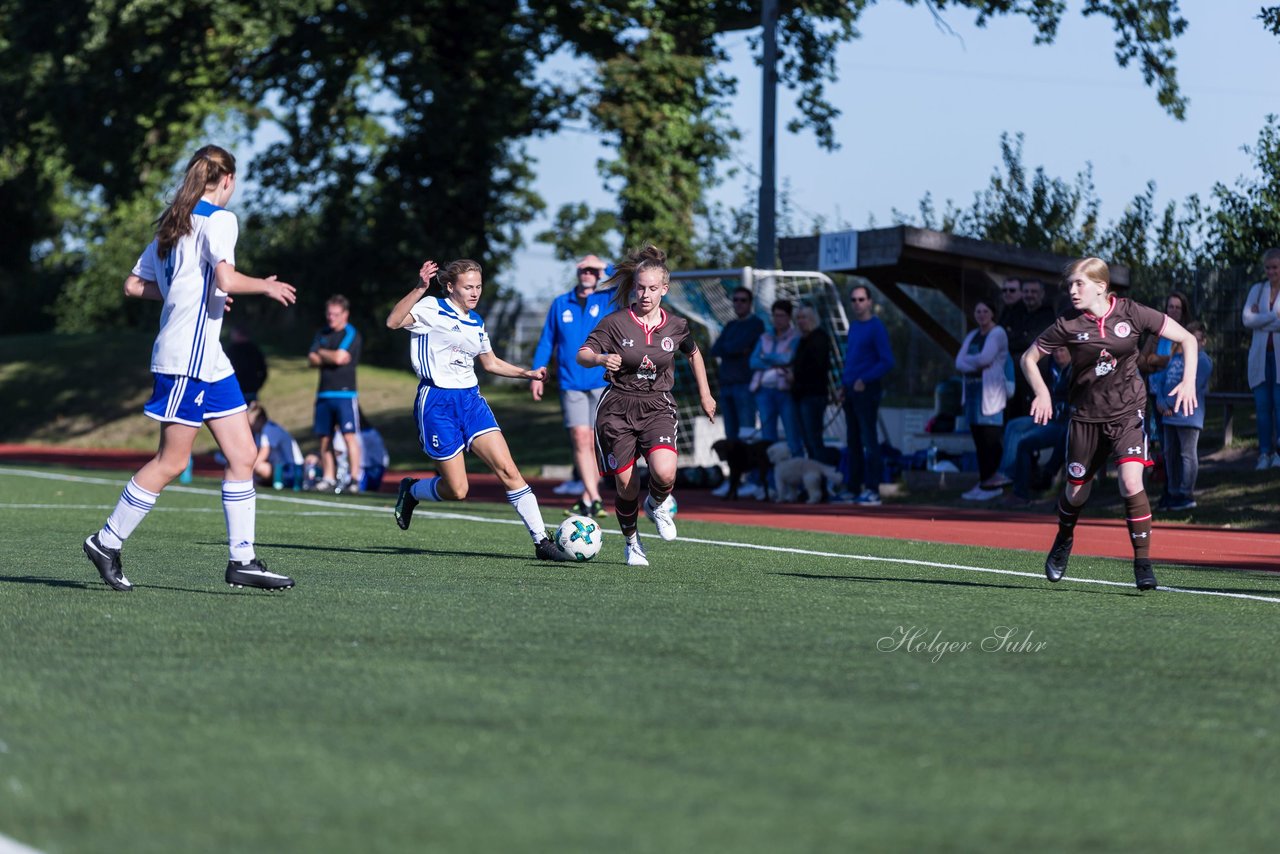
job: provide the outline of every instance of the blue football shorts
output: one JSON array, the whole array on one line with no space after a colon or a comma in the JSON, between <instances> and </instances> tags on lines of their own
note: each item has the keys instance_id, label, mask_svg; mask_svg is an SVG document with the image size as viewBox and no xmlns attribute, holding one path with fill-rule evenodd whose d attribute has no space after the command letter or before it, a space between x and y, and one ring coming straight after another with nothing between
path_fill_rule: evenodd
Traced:
<instances>
[{"instance_id":1,"label":"blue football shorts","mask_svg":"<svg viewBox=\"0 0 1280 854\"><path fill-rule=\"evenodd\" d=\"M162 423L179 423L199 428L204 421L227 416L244 411L247 407L238 382L233 375L214 382L206 382L190 377L153 373L154 382L152 396L144 406L144 414Z\"/></svg>"},{"instance_id":2,"label":"blue football shorts","mask_svg":"<svg viewBox=\"0 0 1280 854\"><path fill-rule=\"evenodd\" d=\"M425 454L436 460L447 460L468 449L477 436L500 429L490 407L476 386L462 389L442 388L422 382L419 387L415 402L415 415L418 421L420 441Z\"/></svg>"}]
</instances>

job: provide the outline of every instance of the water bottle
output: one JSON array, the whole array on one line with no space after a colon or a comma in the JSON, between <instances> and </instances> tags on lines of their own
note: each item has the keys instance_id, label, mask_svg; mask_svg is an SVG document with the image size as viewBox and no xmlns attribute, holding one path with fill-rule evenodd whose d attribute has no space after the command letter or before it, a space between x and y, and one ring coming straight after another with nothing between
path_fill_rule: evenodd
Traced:
<instances>
[{"instance_id":1,"label":"water bottle","mask_svg":"<svg viewBox=\"0 0 1280 854\"><path fill-rule=\"evenodd\" d=\"M275 490L279 490L283 489L283 467L280 463L276 463L273 467L273 478L272 485Z\"/></svg>"},{"instance_id":2,"label":"water bottle","mask_svg":"<svg viewBox=\"0 0 1280 854\"><path fill-rule=\"evenodd\" d=\"M936 443L932 442L927 450L927 469L930 471L936 471L937 467L937 456L938 450Z\"/></svg>"}]
</instances>

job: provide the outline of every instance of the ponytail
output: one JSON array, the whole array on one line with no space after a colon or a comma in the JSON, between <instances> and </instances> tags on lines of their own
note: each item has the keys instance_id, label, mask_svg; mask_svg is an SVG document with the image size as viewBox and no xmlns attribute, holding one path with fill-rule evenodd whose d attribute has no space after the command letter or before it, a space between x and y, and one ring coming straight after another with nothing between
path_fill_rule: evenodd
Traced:
<instances>
[{"instance_id":1,"label":"ponytail","mask_svg":"<svg viewBox=\"0 0 1280 854\"><path fill-rule=\"evenodd\" d=\"M669 284L670 276L665 253L655 245L646 243L641 249L631 251L625 260L618 264L613 275L599 286L601 289L616 288L612 301L617 308L627 308L630 304L638 275L645 270L657 269L662 271L664 284Z\"/></svg>"},{"instance_id":2,"label":"ponytail","mask_svg":"<svg viewBox=\"0 0 1280 854\"><path fill-rule=\"evenodd\" d=\"M208 145L198 150L187 164L183 182L175 197L157 221L156 235L160 257L165 258L180 239L192 231L190 218L195 207L205 193L229 174L235 174L236 168L234 156L218 146Z\"/></svg>"}]
</instances>

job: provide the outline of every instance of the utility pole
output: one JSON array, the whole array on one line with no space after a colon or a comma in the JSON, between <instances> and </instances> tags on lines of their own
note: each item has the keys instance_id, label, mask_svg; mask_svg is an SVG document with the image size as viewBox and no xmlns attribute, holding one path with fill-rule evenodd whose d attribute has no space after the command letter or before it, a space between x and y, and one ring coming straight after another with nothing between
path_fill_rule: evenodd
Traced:
<instances>
[{"instance_id":1,"label":"utility pole","mask_svg":"<svg viewBox=\"0 0 1280 854\"><path fill-rule=\"evenodd\" d=\"M756 267L760 269L774 269L776 265L775 257L776 235L776 136L777 38L778 0L762 0L763 84L762 93L761 144L761 180L758 202Z\"/></svg>"}]
</instances>

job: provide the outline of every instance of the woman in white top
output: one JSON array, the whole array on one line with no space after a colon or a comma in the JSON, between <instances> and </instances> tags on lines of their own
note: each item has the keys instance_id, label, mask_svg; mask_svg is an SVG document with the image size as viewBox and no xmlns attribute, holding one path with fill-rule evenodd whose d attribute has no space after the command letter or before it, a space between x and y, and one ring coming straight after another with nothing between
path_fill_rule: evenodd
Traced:
<instances>
[{"instance_id":1,"label":"woman in white top","mask_svg":"<svg viewBox=\"0 0 1280 854\"><path fill-rule=\"evenodd\" d=\"M1280 468L1280 449L1277 445L1277 432L1280 428L1280 373L1277 369L1277 362L1280 358L1280 248L1270 248L1262 256L1266 280L1255 284L1250 290L1242 312L1243 323L1252 333L1247 365L1248 383L1255 397L1259 447L1257 469Z\"/></svg>"},{"instance_id":2,"label":"woman in white top","mask_svg":"<svg viewBox=\"0 0 1280 854\"><path fill-rule=\"evenodd\" d=\"M486 371L499 376L544 381L546 368L526 369L506 362L494 355L482 318L474 311L484 287L480 263L462 258L441 268L433 261L425 261L420 271L420 282L393 307L385 322L390 329L406 329L411 333L410 358L420 381L414 404L423 451L436 462L439 476L427 479L402 478L394 511L399 528L408 530L414 509L420 501L462 501L470 489L462 451L469 450L479 456L502 482L508 500L527 527L540 560L565 560L564 555L547 535L536 497L516 466L493 412L479 391L474 366L477 359ZM427 296L426 290L437 273L446 297Z\"/></svg>"},{"instance_id":3,"label":"woman in white top","mask_svg":"<svg viewBox=\"0 0 1280 854\"><path fill-rule=\"evenodd\" d=\"M128 482L114 510L100 531L86 538L83 549L108 586L124 592L133 588L121 569L121 546L151 509L163 488L186 469L196 434L206 423L226 459L222 496L228 532L230 557L225 577L227 584L276 590L294 586L291 578L268 571L254 551L256 498L252 476L257 449L247 416L245 400L218 339L228 295L264 294L288 307L296 301L295 288L271 276L260 280L236 271L234 252L238 231L236 216L224 208L235 190L235 159L227 150L207 145L196 152L187 165L182 186L158 222L156 236L140 257L124 285L125 296L163 301L160 329L152 351L153 393L143 409L146 415L161 423L159 450Z\"/></svg>"},{"instance_id":4,"label":"woman in white top","mask_svg":"<svg viewBox=\"0 0 1280 854\"><path fill-rule=\"evenodd\" d=\"M973 315L976 326L964 339L955 359L956 368L964 375L964 410L975 445L979 469L979 484L961 496L968 500L988 500L1001 495L1001 490L992 485L984 486L997 472L1002 454L1003 416L1008 394L1004 367L1008 358L1008 338L1003 328L996 323L993 301L980 297L974 304Z\"/></svg>"}]
</instances>

